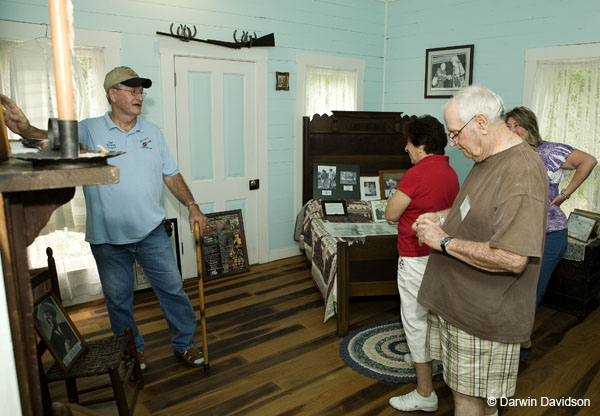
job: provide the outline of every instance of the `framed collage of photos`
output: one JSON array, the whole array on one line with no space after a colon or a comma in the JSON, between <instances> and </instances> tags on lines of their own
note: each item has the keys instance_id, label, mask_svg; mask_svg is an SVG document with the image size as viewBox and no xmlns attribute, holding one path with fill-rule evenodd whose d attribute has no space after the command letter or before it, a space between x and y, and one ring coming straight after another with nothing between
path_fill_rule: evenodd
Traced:
<instances>
[{"instance_id":1,"label":"framed collage of photos","mask_svg":"<svg viewBox=\"0 0 600 416\"><path fill-rule=\"evenodd\" d=\"M86 351L87 345L64 309L53 294L49 294L34 306L33 312L35 328L50 352L63 371L66 373L81 355Z\"/></svg>"},{"instance_id":2,"label":"framed collage of photos","mask_svg":"<svg viewBox=\"0 0 600 416\"><path fill-rule=\"evenodd\" d=\"M228 276L249 271L250 267L245 237L242 213L241 209L206 214L209 220L209 230L208 234L202 237L202 247L203 275L206 280L210 280L224 276Z\"/></svg>"},{"instance_id":3,"label":"framed collage of photos","mask_svg":"<svg viewBox=\"0 0 600 416\"><path fill-rule=\"evenodd\" d=\"M360 165L341 164L313 163L313 198L318 199L336 199L359 200L361 196L359 181L360 175Z\"/></svg>"}]
</instances>

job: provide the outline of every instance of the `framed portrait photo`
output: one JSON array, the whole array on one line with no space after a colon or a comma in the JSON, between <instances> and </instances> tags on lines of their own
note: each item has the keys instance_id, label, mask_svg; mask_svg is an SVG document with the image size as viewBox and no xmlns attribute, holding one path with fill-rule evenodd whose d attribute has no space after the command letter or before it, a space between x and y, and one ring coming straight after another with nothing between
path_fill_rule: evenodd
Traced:
<instances>
[{"instance_id":1,"label":"framed portrait photo","mask_svg":"<svg viewBox=\"0 0 600 416\"><path fill-rule=\"evenodd\" d=\"M276 72L276 90L283 90L288 91L289 89L289 72Z\"/></svg>"},{"instance_id":2,"label":"framed portrait photo","mask_svg":"<svg viewBox=\"0 0 600 416\"><path fill-rule=\"evenodd\" d=\"M40 337L44 342L56 361L66 374L79 357L83 354L87 347L86 343L61 305L56 299L53 294L49 294L34 306L33 314L35 327Z\"/></svg>"},{"instance_id":3,"label":"framed portrait photo","mask_svg":"<svg viewBox=\"0 0 600 416\"><path fill-rule=\"evenodd\" d=\"M472 84L473 66L474 44L468 45L426 49L425 68L424 98L451 98L455 92L463 88Z\"/></svg>"},{"instance_id":4,"label":"framed portrait photo","mask_svg":"<svg viewBox=\"0 0 600 416\"><path fill-rule=\"evenodd\" d=\"M361 200L367 201L376 200L381 200L381 195L379 185L379 177L375 176L370 176L368 177L360 177L360 184Z\"/></svg>"},{"instance_id":5,"label":"framed portrait photo","mask_svg":"<svg viewBox=\"0 0 600 416\"><path fill-rule=\"evenodd\" d=\"M399 183L406 170L379 170L379 177L380 187L382 194L382 199L389 199L396 191Z\"/></svg>"},{"instance_id":6,"label":"framed portrait photo","mask_svg":"<svg viewBox=\"0 0 600 416\"><path fill-rule=\"evenodd\" d=\"M386 221L385 216L385 209L386 211L388 201L386 200L372 200L371 202L370 200L373 221L378 222L384 222Z\"/></svg>"}]
</instances>

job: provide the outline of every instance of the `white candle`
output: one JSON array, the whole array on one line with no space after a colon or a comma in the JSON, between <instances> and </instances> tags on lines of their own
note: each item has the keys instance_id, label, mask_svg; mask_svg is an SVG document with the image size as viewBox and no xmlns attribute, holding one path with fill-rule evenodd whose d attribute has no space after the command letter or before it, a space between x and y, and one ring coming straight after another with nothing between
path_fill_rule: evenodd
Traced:
<instances>
[{"instance_id":1,"label":"white candle","mask_svg":"<svg viewBox=\"0 0 600 416\"><path fill-rule=\"evenodd\" d=\"M72 5L71 0L49 0L49 9L52 39L56 92L57 96L58 116L58 120L76 120L74 104L74 98L71 63L71 49L74 42L73 36L72 17Z\"/></svg>"}]
</instances>

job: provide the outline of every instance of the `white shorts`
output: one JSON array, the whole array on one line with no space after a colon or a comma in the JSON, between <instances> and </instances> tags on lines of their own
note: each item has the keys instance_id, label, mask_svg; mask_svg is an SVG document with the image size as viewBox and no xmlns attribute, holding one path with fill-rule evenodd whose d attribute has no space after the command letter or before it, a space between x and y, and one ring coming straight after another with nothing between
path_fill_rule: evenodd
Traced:
<instances>
[{"instance_id":1,"label":"white shorts","mask_svg":"<svg viewBox=\"0 0 600 416\"><path fill-rule=\"evenodd\" d=\"M399 257L398 262L397 281L400 298L400 309L402 322L406 337L413 361L417 363L422 363L431 361L430 355L426 352L427 320L428 310L422 306L417 301L418 293L429 256L424 256L420 257Z\"/></svg>"}]
</instances>

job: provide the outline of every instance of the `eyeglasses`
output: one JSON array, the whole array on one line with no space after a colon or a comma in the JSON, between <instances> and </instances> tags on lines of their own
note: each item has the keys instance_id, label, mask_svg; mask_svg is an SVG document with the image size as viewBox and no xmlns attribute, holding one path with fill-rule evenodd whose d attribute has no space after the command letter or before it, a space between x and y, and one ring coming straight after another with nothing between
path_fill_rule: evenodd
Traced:
<instances>
[{"instance_id":1,"label":"eyeglasses","mask_svg":"<svg viewBox=\"0 0 600 416\"><path fill-rule=\"evenodd\" d=\"M133 90L118 88L113 88L117 90L129 92L131 95L135 97L136 96L146 97L147 95L147 93L142 90L138 91L139 90Z\"/></svg>"},{"instance_id":2,"label":"eyeglasses","mask_svg":"<svg viewBox=\"0 0 600 416\"><path fill-rule=\"evenodd\" d=\"M512 124L508 123L506 123L506 126L510 129L512 130L514 128L520 127L520 124L517 122L516 122Z\"/></svg>"},{"instance_id":3,"label":"eyeglasses","mask_svg":"<svg viewBox=\"0 0 600 416\"><path fill-rule=\"evenodd\" d=\"M450 141L454 144L456 144L456 139L464 128L477 116L475 114L471 119L460 128L455 134L449 133L448 132L448 137Z\"/></svg>"}]
</instances>

